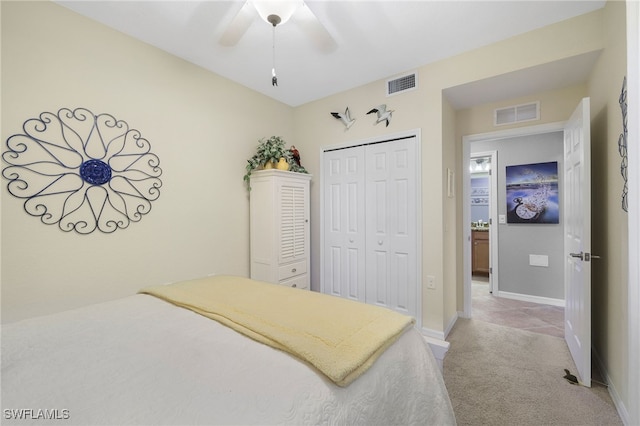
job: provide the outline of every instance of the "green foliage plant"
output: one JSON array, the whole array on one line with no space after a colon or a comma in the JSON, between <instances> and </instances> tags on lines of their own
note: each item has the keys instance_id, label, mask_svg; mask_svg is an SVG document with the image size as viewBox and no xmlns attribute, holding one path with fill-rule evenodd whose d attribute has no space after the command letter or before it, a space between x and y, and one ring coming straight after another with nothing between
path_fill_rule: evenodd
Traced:
<instances>
[{"instance_id":1,"label":"green foliage plant","mask_svg":"<svg viewBox=\"0 0 640 426\"><path fill-rule=\"evenodd\" d=\"M285 142L280 136L272 136L269 138L261 138L258 142L256 152L251 158L247 160L246 173L243 178L250 191L250 179L251 173L255 170L263 169L268 162L277 163L281 158L285 158L289 166L290 171L302 173L308 173L305 168L298 164L294 158L290 148L285 148Z\"/></svg>"}]
</instances>

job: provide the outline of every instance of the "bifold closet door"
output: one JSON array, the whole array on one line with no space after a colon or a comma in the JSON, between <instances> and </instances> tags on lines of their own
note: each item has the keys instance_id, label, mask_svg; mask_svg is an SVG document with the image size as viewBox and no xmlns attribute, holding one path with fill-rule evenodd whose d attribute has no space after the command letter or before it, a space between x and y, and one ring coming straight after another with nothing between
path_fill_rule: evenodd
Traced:
<instances>
[{"instance_id":1,"label":"bifold closet door","mask_svg":"<svg viewBox=\"0 0 640 426\"><path fill-rule=\"evenodd\" d=\"M365 298L365 177L364 169L365 165L363 147L357 147L325 152L323 161L324 207L324 237L323 292L333 295L364 302Z\"/></svg>"},{"instance_id":2,"label":"bifold closet door","mask_svg":"<svg viewBox=\"0 0 640 426\"><path fill-rule=\"evenodd\" d=\"M322 292L385 307L413 316L417 315L417 218L416 167L417 141L415 137L323 152L323 221L324 230L323 275Z\"/></svg>"},{"instance_id":3,"label":"bifold closet door","mask_svg":"<svg viewBox=\"0 0 640 426\"><path fill-rule=\"evenodd\" d=\"M365 160L366 166L366 302L386 307L405 314L415 316L417 311L417 235L416 174L415 159L417 154L415 138L411 138L366 146Z\"/></svg>"}]
</instances>

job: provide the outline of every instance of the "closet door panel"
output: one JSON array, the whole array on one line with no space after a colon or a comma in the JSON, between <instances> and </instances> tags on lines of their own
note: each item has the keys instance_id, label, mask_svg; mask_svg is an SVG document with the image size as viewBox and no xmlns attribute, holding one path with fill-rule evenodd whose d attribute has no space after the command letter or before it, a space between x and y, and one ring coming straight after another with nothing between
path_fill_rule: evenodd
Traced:
<instances>
[{"instance_id":1,"label":"closet door panel","mask_svg":"<svg viewBox=\"0 0 640 426\"><path fill-rule=\"evenodd\" d=\"M346 251L346 267L345 274L347 278L348 294L348 298L361 301L364 293L364 273L362 269L364 268L363 261L364 254L362 250L355 248L348 248Z\"/></svg>"},{"instance_id":2,"label":"closet door panel","mask_svg":"<svg viewBox=\"0 0 640 426\"><path fill-rule=\"evenodd\" d=\"M410 255L407 253L395 253L393 269L395 273L393 280L396 284L395 298L393 304L396 310L405 311L409 312L411 308L411 303L415 296L414 291L415 287L415 283L411 282L409 272L409 266L411 262Z\"/></svg>"},{"instance_id":3,"label":"closet door panel","mask_svg":"<svg viewBox=\"0 0 640 426\"><path fill-rule=\"evenodd\" d=\"M366 296L367 303L386 307L390 307L390 275L391 270L390 265L389 227L391 226L389 214L392 207L389 204L389 200L392 195L388 177L389 173L388 166L388 143L365 146L366 176L366 201L367 205L366 228L367 279Z\"/></svg>"},{"instance_id":4,"label":"closet door panel","mask_svg":"<svg viewBox=\"0 0 640 426\"><path fill-rule=\"evenodd\" d=\"M383 306L387 306L389 297L388 292L388 282L387 278L389 266L388 255L385 251L379 250L373 252L371 257L375 258L374 263L367 270L372 272L368 274L369 279L367 281L367 303Z\"/></svg>"},{"instance_id":5,"label":"closet door panel","mask_svg":"<svg viewBox=\"0 0 640 426\"><path fill-rule=\"evenodd\" d=\"M416 156L415 140L400 140L366 147L367 212L373 212L372 216L367 216L367 262L385 263L374 268L367 267L367 302L383 306L410 315L415 315L417 310L416 243L417 236L415 231L416 215L416 173L409 160Z\"/></svg>"},{"instance_id":6,"label":"closet door panel","mask_svg":"<svg viewBox=\"0 0 640 426\"><path fill-rule=\"evenodd\" d=\"M417 137L401 139L324 152L323 157L324 243L323 292L386 307L413 316L417 315L418 300L417 253L417 175Z\"/></svg>"},{"instance_id":7,"label":"closet door panel","mask_svg":"<svg viewBox=\"0 0 640 426\"><path fill-rule=\"evenodd\" d=\"M326 249L324 270L326 285L324 291L332 295L341 296L342 294L340 286L341 284L340 274L342 269L341 266L341 253L342 251L340 247L335 247L331 246Z\"/></svg>"},{"instance_id":8,"label":"closet door panel","mask_svg":"<svg viewBox=\"0 0 640 426\"><path fill-rule=\"evenodd\" d=\"M338 151L324 153L325 176L324 213L325 260L323 277L324 281L323 285L324 291L334 295L356 300L364 300L365 283L364 230L364 153L360 150L354 148Z\"/></svg>"}]
</instances>

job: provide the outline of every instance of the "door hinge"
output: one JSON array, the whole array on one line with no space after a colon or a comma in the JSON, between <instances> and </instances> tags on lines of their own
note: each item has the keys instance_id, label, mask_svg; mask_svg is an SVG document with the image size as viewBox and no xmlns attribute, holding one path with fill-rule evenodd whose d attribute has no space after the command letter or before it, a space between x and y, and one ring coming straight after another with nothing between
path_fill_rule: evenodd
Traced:
<instances>
[{"instance_id":1,"label":"door hinge","mask_svg":"<svg viewBox=\"0 0 640 426\"><path fill-rule=\"evenodd\" d=\"M492 268L491 266L489 269L489 274L492 274L493 273Z\"/></svg>"}]
</instances>

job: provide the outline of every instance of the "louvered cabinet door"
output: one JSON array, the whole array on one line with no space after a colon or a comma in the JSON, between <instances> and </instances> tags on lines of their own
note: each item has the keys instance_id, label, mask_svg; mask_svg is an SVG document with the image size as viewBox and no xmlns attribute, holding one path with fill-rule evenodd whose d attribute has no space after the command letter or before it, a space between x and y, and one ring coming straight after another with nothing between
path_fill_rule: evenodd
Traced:
<instances>
[{"instance_id":1,"label":"louvered cabinet door","mask_svg":"<svg viewBox=\"0 0 640 426\"><path fill-rule=\"evenodd\" d=\"M310 175L276 170L269 170L252 173L250 198L251 220L251 278L304 289L310 289L309 266L310 262L309 247L309 189Z\"/></svg>"},{"instance_id":2,"label":"louvered cabinet door","mask_svg":"<svg viewBox=\"0 0 640 426\"><path fill-rule=\"evenodd\" d=\"M297 184L294 182L285 182L279 187L280 193L280 248L279 259L280 263L289 262L305 258L306 256L305 244L307 240L306 235L307 222L306 215L306 189L304 185Z\"/></svg>"},{"instance_id":3,"label":"louvered cabinet door","mask_svg":"<svg viewBox=\"0 0 640 426\"><path fill-rule=\"evenodd\" d=\"M282 179L282 183L278 185L279 197L279 218L280 222L279 243L279 266L278 279L279 283L293 287L309 289L309 217L309 201L308 180Z\"/></svg>"}]
</instances>

